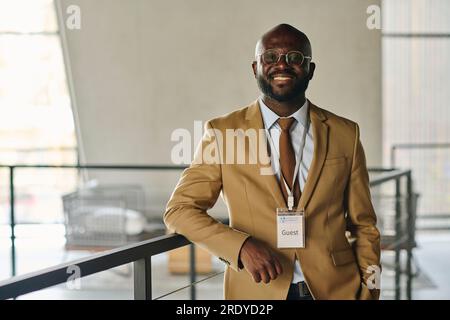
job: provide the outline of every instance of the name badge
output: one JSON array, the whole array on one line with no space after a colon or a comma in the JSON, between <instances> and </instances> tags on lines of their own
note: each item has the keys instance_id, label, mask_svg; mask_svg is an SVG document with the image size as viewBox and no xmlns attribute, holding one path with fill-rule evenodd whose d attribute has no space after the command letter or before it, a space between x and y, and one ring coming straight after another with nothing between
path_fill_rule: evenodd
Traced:
<instances>
[{"instance_id":1,"label":"name badge","mask_svg":"<svg viewBox=\"0 0 450 320\"><path fill-rule=\"evenodd\" d=\"M299 210L292 210L290 211L286 208L277 208L277 244L278 248L305 248L305 218L303 209Z\"/></svg>"}]
</instances>

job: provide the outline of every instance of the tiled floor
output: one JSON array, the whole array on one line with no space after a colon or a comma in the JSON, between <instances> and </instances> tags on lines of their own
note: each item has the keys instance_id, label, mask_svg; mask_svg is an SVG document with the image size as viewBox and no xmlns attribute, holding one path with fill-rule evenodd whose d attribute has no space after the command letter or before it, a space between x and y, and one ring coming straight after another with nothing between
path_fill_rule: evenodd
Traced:
<instances>
[{"instance_id":1,"label":"tiled floor","mask_svg":"<svg viewBox=\"0 0 450 320\"><path fill-rule=\"evenodd\" d=\"M414 252L414 271L418 271L413 283L413 299L450 299L450 254L450 232L434 233L419 233L417 237L418 247ZM133 299L133 288L132 265L127 265L83 278L79 284L79 288L70 288L65 284L60 285L22 296L20 299ZM63 230L58 226L51 226L44 230L22 230L17 241L17 259L18 273L22 274L86 256L92 253L85 251L75 251L65 252ZM168 272L167 263L167 254L162 254L152 258L153 290L153 297L156 298L185 286L189 286L189 277L185 275L173 275ZM197 285L197 299L222 299L223 264L219 260L214 258L213 262L214 272L220 274ZM393 260L393 253L383 252L382 299L393 299L393 271L390 266ZM0 280L8 278L10 270L10 250L8 238L4 237L5 232L0 232ZM190 288L186 288L167 296L162 299L189 299ZM199 275L197 280L204 279L208 275Z\"/></svg>"}]
</instances>

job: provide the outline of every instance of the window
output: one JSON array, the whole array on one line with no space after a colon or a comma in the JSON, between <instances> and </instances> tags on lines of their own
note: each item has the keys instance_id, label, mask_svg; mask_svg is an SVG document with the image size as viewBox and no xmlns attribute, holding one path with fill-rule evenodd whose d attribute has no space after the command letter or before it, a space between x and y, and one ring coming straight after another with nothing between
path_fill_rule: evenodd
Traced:
<instances>
[{"instance_id":1,"label":"window","mask_svg":"<svg viewBox=\"0 0 450 320\"><path fill-rule=\"evenodd\" d=\"M0 164L8 165L19 164L77 164L76 138L69 94L55 8L53 0L0 0ZM61 194L75 188L77 181L76 172L62 169L22 169L18 168L15 172L16 210L16 223L25 223L62 222ZM0 223L9 223L9 178L7 169L0 169L0 211Z\"/></svg>"},{"instance_id":2,"label":"window","mask_svg":"<svg viewBox=\"0 0 450 320\"><path fill-rule=\"evenodd\" d=\"M450 0L399 0L393 1L385 0L383 4L383 119L384 165L413 169L414 189L420 193L418 212L418 228L425 227L434 219L434 227L444 226L438 220L443 219L450 223L450 116L449 108L450 96L449 86L450 80ZM397 145L395 152L390 149Z\"/></svg>"}]
</instances>

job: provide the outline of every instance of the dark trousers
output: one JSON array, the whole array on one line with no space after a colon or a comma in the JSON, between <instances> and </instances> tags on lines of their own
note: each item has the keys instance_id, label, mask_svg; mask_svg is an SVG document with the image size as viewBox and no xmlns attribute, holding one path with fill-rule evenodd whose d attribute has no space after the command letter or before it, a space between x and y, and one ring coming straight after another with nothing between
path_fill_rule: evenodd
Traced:
<instances>
[{"instance_id":1,"label":"dark trousers","mask_svg":"<svg viewBox=\"0 0 450 320\"><path fill-rule=\"evenodd\" d=\"M286 300L313 300L313 298L305 282L300 282L296 284L291 284L289 290Z\"/></svg>"}]
</instances>

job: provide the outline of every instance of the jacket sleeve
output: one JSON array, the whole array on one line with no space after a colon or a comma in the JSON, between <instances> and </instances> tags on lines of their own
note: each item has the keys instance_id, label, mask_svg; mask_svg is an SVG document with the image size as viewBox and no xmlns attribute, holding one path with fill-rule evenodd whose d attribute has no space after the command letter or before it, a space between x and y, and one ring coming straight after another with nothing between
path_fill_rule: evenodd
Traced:
<instances>
[{"instance_id":1,"label":"jacket sleeve","mask_svg":"<svg viewBox=\"0 0 450 320\"><path fill-rule=\"evenodd\" d=\"M376 226L377 218L372 204L369 183L369 177L367 168L365 154L360 139L359 126L355 123L355 136L353 157L350 177L347 185L346 196L344 199L347 210L347 217L349 226L352 230L355 241L353 245L360 271L361 279L361 286L360 299L379 299L379 283L381 274L380 257L380 234Z\"/></svg>"},{"instance_id":2,"label":"jacket sleeve","mask_svg":"<svg viewBox=\"0 0 450 320\"><path fill-rule=\"evenodd\" d=\"M193 162L183 173L167 205L164 215L164 222L170 231L183 235L191 241L207 250L231 266L234 270L239 271L238 260L241 247L249 235L221 223L209 215L206 211L213 207L217 200L222 189L222 177L219 145L222 139L215 137L221 133L213 129L211 122L206 122L205 127L205 132L199 145L196 150Z\"/></svg>"}]
</instances>

